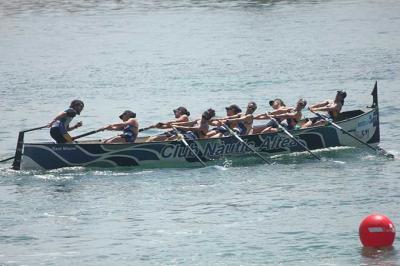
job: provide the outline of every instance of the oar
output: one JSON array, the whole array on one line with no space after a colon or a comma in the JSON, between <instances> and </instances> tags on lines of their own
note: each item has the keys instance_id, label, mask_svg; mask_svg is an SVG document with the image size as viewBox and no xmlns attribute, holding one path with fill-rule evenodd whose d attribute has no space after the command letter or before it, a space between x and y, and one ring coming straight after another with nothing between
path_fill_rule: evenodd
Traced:
<instances>
[{"instance_id":1,"label":"oar","mask_svg":"<svg viewBox=\"0 0 400 266\"><path fill-rule=\"evenodd\" d=\"M297 139L285 128L280 124L279 123L275 118L271 117L270 116L270 120L271 120L287 135L299 145L301 146L307 151L315 158L319 160L321 160L321 158L312 152L302 143Z\"/></svg>"},{"instance_id":2,"label":"oar","mask_svg":"<svg viewBox=\"0 0 400 266\"><path fill-rule=\"evenodd\" d=\"M102 128L99 129L95 130L73 137L71 138L74 140L84 137L100 132L105 130Z\"/></svg>"},{"instance_id":3,"label":"oar","mask_svg":"<svg viewBox=\"0 0 400 266\"><path fill-rule=\"evenodd\" d=\"M253 148L244 141L241 137L237 135L237 133L232 130L232 129L225 125L222 125L222 127L223 127L229 131L231 135L232 135L242 143L255 154L264 161L269 164L273 164L273 163L265 158Z\"/></svg>"},{"instance_id":4,"label":"oar","mask_svg":"<svg viewBox=\"0 0 400 266\"><path fill-rule=\"evenodd\" d=\"M356 137L335 123L329 120L320 114L311 110L309 110L313 113L324 120L329 124L340 130L344 133L356 140L360 143L364 145L374 151L378 154L381 154L389 158L394 158L394 155L381 148L380 147L376 148L369 144Z\"/></svg>"},{"instance_id":5,"label":"oar","mask_svg":"<svg viewBox=\"0 0 400 266\"><path fill-rule=\"evenodd\" d=\"M13 157L10 157L6 159L0 160L0 163L5 162L11 160L15 158L15 156L11 156Z\"/></svg>"},{"instance_id":6,"label":"oar","mask_svg":"<svg viewBox=\"0 0 400 266\"><path fill-rule=\"evenodd\" d=\"M45 128L46 128L49 126L47 125L43 126L42 126L34 128L23 130L19 132L25 133L33 131L38 130Z\"/></svg>"},{"instance_id":7,"label":"oar","mask_svg":"<svg viewBox=\"0 0 400 266\"><path fill-rule=\"evenodd\" d=\"M152 128L154 128L154 126L147 126L149 127L141 128L137 131L139 132L142 132Z\"/></svg>"},{"instance_id":8,"label":"oar","mask_svg":"<svg viewBox=\"0 0 400 266\"><path fill-rule=\"evenodd\" d=\"M189 145L184 138L184 137L173 125L172 127L173 129L177 134L180 139L184 144L191 152L204 167L206 167L206 165L202 160L193 150Z\"/></svg>"},{"instance_id":9,"label":"oar","mask_svg":"<svg viewBox=\"0 0 400 266\"><path fill-rule=\"evenodd\" d=\"M20 170L21 161L22 157L23 146L24 142L24 133L25 133L46 128L49 126L47 125L43 126L42 126L34 128L23 130L19 132L18 138L15 155L14 156L14 160L12 165L12 169L15 170Z\"/></svg>"},{"instance_id":10,"label":"oar","mask_svg":"<svg viewBox=\"0 0 400 266\"><path fill-rule=\"evenodd\" d=\"M102 128L99 129L95 130L79 135L76 136L72 138L74 140L84 137L100 132L105 130ZM147 127L139 129L139 133L140 132L153 128L153 126L148 126L150 127Z\"/></svg>"}]
</instances>

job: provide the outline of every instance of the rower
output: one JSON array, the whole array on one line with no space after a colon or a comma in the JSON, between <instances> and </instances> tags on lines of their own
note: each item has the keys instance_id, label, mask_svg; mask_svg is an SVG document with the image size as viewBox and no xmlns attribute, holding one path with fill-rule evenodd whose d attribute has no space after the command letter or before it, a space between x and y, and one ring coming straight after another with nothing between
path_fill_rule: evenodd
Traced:
<instances>
[{"instance_id":1,"label":"rower","mask_svg":"<svg viewBox=\"0 0 400 266\"><path fill-rule=\"evenodd\" d=\"M229 136L230 134L228 130L223 126L222 125L226 119L228 119L239 118L242 114L241 115L242 110L241 109L238 105L234 104L231 105L225 108L226 110L226 117L224 118L215 119L212 121L212 125L217 125L217 127L215 127L210 131L208 132L207 137L208 138L219 138L223 136ZM228 125L231 129L235 128L237 123L238 122L232 122L232 124Z\"/></svg>"},{"instance_id":2,"label":"rower","mask_svg":"<svg viewBox=\"0 0 400 266\"><path fill-rule=\"evenodd\" d=\"M155 125L151 126L151 128L165 129L169 129L173 128L170 126L174 123L187 122L189 121L190 112L184 107L182 106L173 110L175 118L176 119L171 121L165 122L160 122ZM146 142L157 141L164 141L170 137L176 135L175 131L174 130L170 130L166 132L163 132L165 133L159 135L153 136L147 139Z\"/></svg>"},{"instance_id":3,"label":"rower","mask_svg":"<svg viewBox=\"0 0 400 266\"><path fill-rule=\"evenodd\" d=\"M138 126L139 128L138 122L136 118L136 113L133 112L129 110L125 110L119 117L122 121L121 123L117 123L108 125L102 128L104 130L110 130L123 131L123 133L121 134L106 140L102 142L108 144L115 143L134 143L137 137L138 133Z\"/></svg>"},{"instance_id":4,"label":"rower","mask_svg":"<svg viewBox=\"0 0 400 266\"><path fill-rule=\"evenodd\" d=\"M234 123L237 125L233 129L237 134L242 135L247 135L252 133L253 119L254 119L253 114L257 108L257 104L253 101L250 101L247 106L246 113L241 115L239 118L230 118L224 121L228 126Z\"/></svg>"},{"instance_id":5,"label":"rower","mask_svg":"<svg viewBox=\"0 0 400 266\"><path fill-rule=\"evenodd\" d=\"M272 118L278 119L282 121L282 120L286 119L286 123L281 123L281 125L285 127L287 130L291 130L300 128L300 126L298 126L298 124L302 117L302 111L305 107L307 104L306 100L302 99L299 99L296 104L296 107L290 109L285 113L273 115L268 115ZM275 130L271 130L268 132L276 132L279 130L275 128L273 129Z\"/></svg>"},{"instance_id":6,"label":"rower","mask_svg":"<svg viewBox=\"0 0 400 266\"><path fill-rule=\"evenodd\" d=\"M67 132L73 130L82 126L82 122L81 121L77 123L71 127L69 125L72 120L75 116L80 114L84 107L84 103L80 100L73 100L70 105L68 109L63 112L59 113L47 126L51 128L50 130L50 134L53 139L58 143L72 143L73 141L72 137Z\"/></svg>"},{"instance_id":7,"label":"rower","mask_svg":"<svg viewBox=\"0 0 400 266\"><path fill-rule=\"evenodd\" d=\"M256 120L264 120L269 119L269 115L273 115L280 114L288 112L291 108L287 107L286 106L284 102L281 99L277 98L276 99L269 101L269 105L275 110L271 112L268 112L254 116L255 121ZM275 131L278 127L275 122L271 120L267 124L263 125L258 125L253 127L253 134L266 133L270 132ZM276 119L279 123L282 122L280 119Z\"/></svg>"},{"instance_id":8,"label":"rower","mask_svg":"<svg viewBox=\"0 0 400 266\"><path fill-rule=\"evenodd\" d=\"M326 100L326 101L315 104L309 107L310 110L314 112L322 111L327 112L327 116L325 116L328 120L335 121L337 118L344 104L344 99L346 98L347 94L344 90L339 90L336 95L335 100ZM318 117L316 118L308 119L308 121L301 127L306 128L308 127L325 125L328 123L322 118Z\"/></svg>"},{"instance_id":9,"label":"rower","mask_svg":"<svg viewBox=\"0 0 400 266\"><path fill-rule=\"evenodd\" d=\"M215 110L210 108L208 110L204 111L201 118L191 122L187 122L175 123L171 125L176 128L179 132L182 132L182 134L185 138L186 139L192 140L197 139L204 139L209 131L209 126L211 122L211 120L215 115ZM169 140L175 140L176 138L175 136L168 139Z\"/></svg>"}]
</instances>

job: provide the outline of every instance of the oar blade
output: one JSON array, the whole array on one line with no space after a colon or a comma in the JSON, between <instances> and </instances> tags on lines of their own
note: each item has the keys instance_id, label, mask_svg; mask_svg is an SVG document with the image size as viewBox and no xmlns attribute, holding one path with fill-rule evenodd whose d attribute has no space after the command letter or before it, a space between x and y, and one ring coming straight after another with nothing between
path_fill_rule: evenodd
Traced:
<instances>
[{"instance_id":1,"label":"oar blade","mask_svg":"<svg viewBox=\"0 0 400 266\"><path fill-rule=\"evenodd\" d=\"M394 159L395 158L394 154L392 154L382 148L378 146L377 149L376 148L378 154L381 155L385 156L390 159Z\"/></svg>"}]
</instances>

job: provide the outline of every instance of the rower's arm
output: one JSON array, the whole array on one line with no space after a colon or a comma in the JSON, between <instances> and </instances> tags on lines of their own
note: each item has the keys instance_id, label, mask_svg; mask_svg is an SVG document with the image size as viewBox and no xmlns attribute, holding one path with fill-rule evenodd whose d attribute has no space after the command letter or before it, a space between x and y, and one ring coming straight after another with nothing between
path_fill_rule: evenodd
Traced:
<instances>
[{"instance_id":1,"label":"rower's arm","mask_svg":"<svg viewBox=\"0 0 400 266\"><path fill-rule=\"evenodd\" d=\"M294 110L294 108L289 108L283 107L285 108L282 108L275 110L271 112L268 113L271 115L277 115L287 113Z\"/></svg>"},{"instance_id":2,"label":"rower's arm","mask_svg":"<svg viewBox=\"0 0 400 266\"><path fill-rule=\"evenodd\" d=\"M105 130L119 130L124 126L126 125L123 123L117 123L115 124L111 124L106 126L101 129Z\"/></svg>"},{"instance_id":3,"label":"rower's arm","mask_svg":"<svg viewBox=\"0 0 400 266\"><path fill-rule=\"evenodd\" d=\"M196 124L197 122L197 120L193 120L195 121L181 122L179 122L171 123L171 127L173 126L177 127L178 126L192 126Z\"/></svg>"},{"instance_id":4,"label":"rower's arm","mask_svg":"<svg viewBox=\"0 0 400 266\"><path fill-rule=\"evenodd\" d=\"M232 123L238 122L242 122L249 119L251 115L245 115L247 116L237 118L227 119L226 122L234 122Z\"/></svg>"},{"instance_id":5,"label":"rower's arm","mask_svg":"<svg viewBox=\"0 0 400 266\"><path fill-rule=\"evenodd\" d=\"M163 123L159 123L157 128L163 129L167 129L171 128L172 125L178 123L184 123L188 122L188 117L185 115L180 116L178 119L171 121L170 121Z\"/></svg>"},{"instance_id":6,"label":"rower's arm","mask_svg":"<svg viewBox=\"0 0 400 266\"><path fill-rule=\"evenodd\" d=\"M83 125L82 121L79 122L75 124L75 125L71 127L68 125L67 130L68 131L70 131L78 128L82 126Z\"/></svg>"},{"instance_id":7,"label":"rower's arm","mask_svg":"<svg viewBox=\"0 0 400 266\"><path fill-rule=\"evenodd\" d=\"M67 113L66 112L62 112L58 114L48 125L48 127L51 127L56 121L61 119L67 116Z\"/></svg>"},{"instance_id":8,"label":"rower's arm","mask_svg":"<svg viewBox=\"0 0 400 266\"><path fill-rule=\"evenodd\" d=\"M226 117L222 118L216 118L209 120L208 124L212 126L220 126L225 123L225 122L228 118L229 117Z\"/></svg>"},{"instance_id":9,"label":"rower's arm","mask_svg":"<svg viewBox=\"0 0 400 266\"><path fill-rule=\"evenodd\" d=\"M327 99L326 101L312 105L311 107L310 105L310 109L320 108L328 105L329 103L329 102ZM322 111L321 109L320 111Z\"/></svg>"},{"instance_id":10,"label":"rower's arm","mask_svg":"<svg viewBox=\"0 0 400 266\"><path fill-rule=\"evenodd\" d=\"M168 124L163 122L160 122L156 124L150 127L154 128L163 129L169 128Z\"/></svg>"},{"instance_id":11,"label":"rower's arm","mask_svg":"<svg viewBox=\"0 0 400 266\"><path fill-rule=\"evenodd\" d=\"M112 124L109 125L104 127L103 129L106 130L117 130L115 131L122 130L126 125L130 125L134 127L138 128L138 123L136 119L132 118L130 118L130 119L124 122Z\"/></svg>"},{"instance_id":12,"label":"rower's arm","mask_svg":"<svg viewBox=\"0 0 400 266\"><path fill-rule=\"evenodd\" d=\"M228 119L232 119L239 118L243 115L240 113L235 115L225 117L224 120Z\"/></svg>"},{"instance_id":13,"label":"rower's arm","mask_svg":"<svg viewBox=\"0 0 400 266\"><path fill-rule=\"evenodd\" d=\"M273 118L285 119L289 118L296 119L297 117L297 113L285 113L283 114L273 115Z\"/></svg>"},{"instance_id":14,"label":"rower's arm","mask_svg":"<svg viewBox=\"0 0 400 266\"><path fill-rule=\"evenodd\" d=\"M265 112L264 114L260 114L253 117L255 118L252 119L259 120L264 120L269 119L269 117Z\"/></svg>"},{"instance_id":15,"label":"rower's arm","mask_svg":"<svg viewBox=\"0 0 400 266\"><path fill-rule=\"evenodd\" d=\"M230 119L238 118L242 116L242 113L239 113L231 116L227 116L220 118L215 118L211 120L213 121L217 121L218 119L218 121Z\"/></svg>"},{"instance_id":16,"label":"rower's arm","mask_svg":"<svg viewBox=\"0 0 400 266\"><path fill-rule=\"evenodd\" d=\"M254 119L257 120L265 120L270 119L269 115L276 115L286 113L293 110L293 108L280 108L280 109L272 111L273 112L267 112L263 114L261 114L254 116Z\"/></svg>"},{"instance_id":17,"label":"rower's arm","mask_svg":"<svg viewBox=\"0 0 400 266\"><path fill-rule=\"evenodd\" d=\"M326 111L326 112L330 111L334 111L338 109L338 107L337 103L333 103L333 104L327 106L315 108L309 108L313 111Z\"/></svg>"}]
</instances>

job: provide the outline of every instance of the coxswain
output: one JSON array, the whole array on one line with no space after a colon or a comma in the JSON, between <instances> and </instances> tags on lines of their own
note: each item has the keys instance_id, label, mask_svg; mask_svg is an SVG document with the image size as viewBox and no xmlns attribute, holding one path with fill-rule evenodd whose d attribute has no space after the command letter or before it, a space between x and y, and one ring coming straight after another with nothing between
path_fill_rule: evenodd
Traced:
<instances>
[{"instance_id":1,"label":"coxswain","mask_svg":"<svg viewBox=\"0 0 400 266\"><path fill-rule=\"evenodd\" d=\"M81 121L77 123L71 128L70 123L75 116L80 114L84 107L84 103L80 100L73 100L70 105L68 109L58 114L47 126L51 128L50 130L50 134L53 139L58 143L73 143L73 138L69 135L68 131L73 130L82 126L82 122Z\"/></svg>"}]
</instances>

